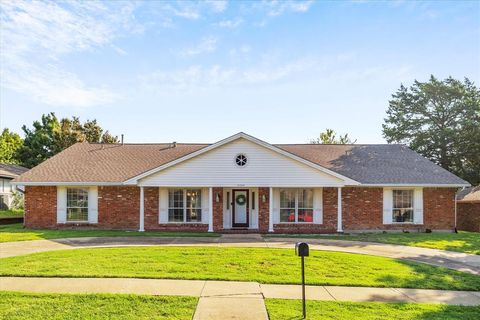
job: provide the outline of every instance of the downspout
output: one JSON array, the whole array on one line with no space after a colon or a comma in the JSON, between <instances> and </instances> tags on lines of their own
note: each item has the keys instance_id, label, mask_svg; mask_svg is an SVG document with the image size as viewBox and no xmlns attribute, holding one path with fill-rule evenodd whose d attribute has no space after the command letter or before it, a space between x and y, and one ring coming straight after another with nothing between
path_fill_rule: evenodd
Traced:
<instances>
[{"instance_id":1,"label":"downspout","mask_svg":"<svg viewBox=\"0 0 480 320\"><path fill-rule=\"evenodd\" d=\"M459 191L458 190L457 191L455 195L455 206L454 213L455 217L454 226L454 232L457 233L458 233L457 226L457 196ZM462 189L460 191L462 191L466 188L464 187L462 187Z\"/></svg>"}]
</instances>

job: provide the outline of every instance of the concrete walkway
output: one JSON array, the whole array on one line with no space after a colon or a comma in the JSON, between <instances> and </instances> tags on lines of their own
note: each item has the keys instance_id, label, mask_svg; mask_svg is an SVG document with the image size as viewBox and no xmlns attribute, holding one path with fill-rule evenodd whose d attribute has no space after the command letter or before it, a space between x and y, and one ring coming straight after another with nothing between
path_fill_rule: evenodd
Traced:
<instances>
[{"instance_id":1,"label":"concrete walkway","mask_svg":"<svg viewBox=\"0 0 480 320\"><path fill-rule=\"evenodd\" d=\"M0 291L54 293L107 293L157 295L192 296L200 297L194 319L227 319L231 318L240 319L267 319L267 314L263 299L273 298L282 299L301 299L301 285L284 285L262 284L251 282L186 280L147 279L125 278L49 278L27 277L0 277ZM387 302L439 303L454 305L480 305L480 292L415 289L358 287L322 286L306 286L306 296L308 300L327 301L343 301L366 302L372 301Z\"/></svg>"},{"instance_id":2,"label":"concrete walkway","mask_svg":"<svg viewBox=\"0 0 480 320\"><path fill-rule=\"evenodd\" d=\"M293 248L295 242L302 241L309 243L312 250L336 251L379 256L414 261L456 270L473 274L480 275L480 255L477 255L433 249L375 243L339 240L321 239L282 238L270 237L263 238L259 235L224 235L220 237L92 237L26 241L0 243L0 258L24 255L39 252L70 249L98 247L153 246L208 246L233 247Z\"/></svg>"}]
</instances>

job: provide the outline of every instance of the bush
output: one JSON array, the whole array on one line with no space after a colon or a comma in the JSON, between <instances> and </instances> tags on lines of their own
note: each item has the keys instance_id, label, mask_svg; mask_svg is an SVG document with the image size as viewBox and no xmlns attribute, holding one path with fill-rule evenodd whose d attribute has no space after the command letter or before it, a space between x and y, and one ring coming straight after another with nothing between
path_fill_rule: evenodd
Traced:
<instances>
[{"instance_id":1,"label":"bush","mask_svg":"<svg viewBox=\"0 0 480 320\"><path fill-rule=\"evenodd\" d=\"M23 210L24 208L24 197L22 193L18 191L14 191L13 194L13 199L11 205L11 209L18 210Z\"/></svg>"}]
</instances>

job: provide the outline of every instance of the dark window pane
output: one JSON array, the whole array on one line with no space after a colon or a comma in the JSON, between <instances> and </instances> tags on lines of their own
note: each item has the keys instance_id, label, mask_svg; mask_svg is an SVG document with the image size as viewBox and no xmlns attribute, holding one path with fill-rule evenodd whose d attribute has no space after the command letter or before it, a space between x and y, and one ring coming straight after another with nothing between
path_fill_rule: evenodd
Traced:
<instances>
[{"instance_id":1,"label":"dark window pane","mask_svg":"<svg viewBox=\"0 0 480 320\"><path fill-rule=\"evenodd\" d=\"M280 222L295 222L295 209L280 209Z\"/></svg>"},{"instance_id":2,"label":"dark window pane","mask_svg":"<svg viewBox=\"0 0 480 320\"><path fill-rule=\"evenodd\" d=\"M313 210L309 209L299 209L298 216L298 222L313 222Z\"/></svg>"},{"instance_id":3,"label":"dark window pane","mask_svg":"<svg viewBox=\"0 0 480 320\"><path fill-rule=\"evenodd\" d=\"M280 207L283 208L295 208L295 190L290 190L286 189L288 190L281 190L280 193Z\"/></svg>"},{"instance_id":4,"label":"dark window pane","mask_svg":"<svg viewBox=\"0 0 480 320\"><path fill-rule=\"evenodd\" d=\"M201 209L193 209L187 208L187 222L201 222Z\"/></svg>"},{"instance_id":5,"label":"dark window pane","mask_svg":"<svg viewBox=\"0 0 480 320\"><path fill-rule=\"evenodd\" d=\"M201 190L199 189L195 189L193 190L186 190L186 194L187 208L201 208Z\"/></svg>"},{"instance_id":6,"label":"dark window pane","mask_svg":"<svg viewBox=\"0 0 480 320\"><path fill-rule=\"evenodd\" d=\"M396 222L413 222L413 210L411 209L394 209L393 212L393 221Z\"/></svg>"},{"instance_id":7,"label":"dark window pane","mask_svg":"<svg viewBox=\"0 0 480 320\"><path fill-rule=\"evenodd\" d=\"M304 189L298 191L298 207L301 208L313 208L313 190L311 189Z\"/></svg>"},{"instance_id":8,"label":"dark window pane","mask_svg":"<svg viewBox=\"0 0 480 320\"><path fill-rule=\"evenodd\" d=\"M183 206L183 190L181 189L173 189L169 190L169 207L172 208L182 208Z\"/></svg>"},{"instance_id":9,"label":"dark window pane","mask_svg":"<svg viewBox=\"0 0 480 320\"><path fill-rule=\"evenodd\" d=\"M169 222L183 222L183 209L169 209Z\"/></svg>"},{"instance_id":10,"label":"dark window pane","mask_svg":"<svg viewBox=\"0 0 480 320\"><path fill-rule=\"evenodd\" d=\"M84 222L88 221L88 208L67 208L67 221L72 222L78 221L79 222Z\"/></svg>"}]
</instances>

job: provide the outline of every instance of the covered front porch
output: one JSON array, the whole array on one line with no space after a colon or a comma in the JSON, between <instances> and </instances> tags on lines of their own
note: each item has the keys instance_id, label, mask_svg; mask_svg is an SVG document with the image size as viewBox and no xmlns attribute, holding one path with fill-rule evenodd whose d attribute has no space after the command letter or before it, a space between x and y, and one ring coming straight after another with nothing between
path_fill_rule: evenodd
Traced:
<instances>
[{"instance_id":1,"label":"covered front porch","mask_svg":"<svg viewBox=\"0 0 480 320\"><path fill-rule=\"evenodd\" d=\"M263 233L325 233L342 232L342 187L252 187L248 186L222 187L148 187L140 186L139 225L139 231L152 230L197 231L240 233L254 232Z\"/></svg>"}]
</instances>

